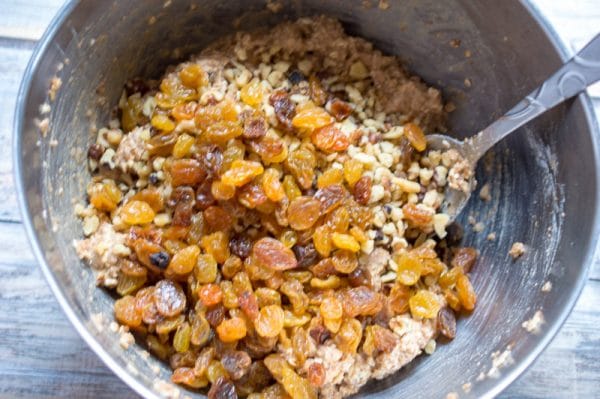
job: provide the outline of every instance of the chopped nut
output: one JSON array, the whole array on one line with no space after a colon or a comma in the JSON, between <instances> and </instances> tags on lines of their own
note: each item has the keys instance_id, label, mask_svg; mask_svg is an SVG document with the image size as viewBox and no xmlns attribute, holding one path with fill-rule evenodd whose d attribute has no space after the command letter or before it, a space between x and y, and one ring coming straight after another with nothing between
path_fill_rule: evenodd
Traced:
<instances>
[{"instance_id":1,"label":"chopped nut","mask_svg":"<svg viewBox=\"0 0 600 399\"><path fill-rule=\"evenodd\" d=\"M520 242L515 242L509 251L509 255L514 259L516 259L520 257L525 253L526 249L524 244Z\"/></svg>"}]
</instances>

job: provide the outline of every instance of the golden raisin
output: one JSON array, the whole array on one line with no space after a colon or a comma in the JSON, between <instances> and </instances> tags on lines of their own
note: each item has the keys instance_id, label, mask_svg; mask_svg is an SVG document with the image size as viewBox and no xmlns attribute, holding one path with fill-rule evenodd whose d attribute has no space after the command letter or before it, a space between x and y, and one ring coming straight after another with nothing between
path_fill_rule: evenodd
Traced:
<instances>
[{"instance_id":1,"label":"golden raisin","mask_svg":"<svg viewBox=\"0 0 600 399\"><path fill-rule=\"evenodd\" d=\"M374 291L367 287L360 286L358 287L349 289L344 292L342 301L345 314L351 317L355 317L360 315L367 316L376 314L383 308L383 298L381 294Z\"/></svg>"},{"instance_id":2,"label":"golden raisin","mask_svg":"<svg viewBox=\"0 0 600 399\"><path fill-rule=\"evenodd\" d=\"M201 286L198 292L198 298L204 305L208 307L213 306L221 302L223 298L223 294L221 289L219 285L211 283Z\"/></svg>"},{"instance_id":3,"label":"golden raisin","mask_svg":"<svg viewBox=\"0 0 600 399\"><path fill-rule=\"evenodd\" d=\"M182 69L179 73L179 77L181 81L185 86L190 88L197 89L207 84L208 82L208 78L205 71L197 64L191 64Z\"/></svg>"},{"instance_id":4,"label":"golden raisin","mask_svg":"<svg viewBox=\"0 0 600 399\"><path fill-rule=\"evenodd\" d=\"M228 200L234 197L236 192L236 188L234 186L226 184L218 180L214 180L211 185L211 193L214 198L218 200Z\"/></svg>"},{"instance_id":5,"label":"golden raisin","mask_svg":"<svg viewBox=\"0 0 600 399\"><path fill-rule=\"evenodd\" d=\"M182 158L186 156L190 151L195 141L194 138L187 134L183 134L179 136L175 144L173 150L173 156L176 158Z\"/></svg>"},{"instance_id":6,"label":"golden raisin","mask_svg":"<svg viewBox=\"0 0 600 399\"><path fill-rule=\"evenodd\" d=\"M397 281L402 284L409 286L416 284L419 280L421 276L422 270L422 264L421 260L412 253L408 252L402 254L395 259L397 266Z\"/></svg>"},{"instance_id":7,"label":"golden raisin","mask_svg":"<svg viewBox=\"0 0 600 399\"><path fill-rule=\"evenodd\" d=\"M414 295L409 299L409 305L411 313L413 317L426 318L430 319L436 317L438 313L441 306L435 294L427 290L420 290Z\"/></svg>"},{"instance_id":8,"label":"golden raisin","mask_svg":"<svg viewBox=\"0 0 600 399\"><path fill-rule=\"evenodd\" d=\"M392 288L389 295L389 303L391 310L397 314L401 314L407 312L409 309L409 301L411 293L409 288L401 284L395 284Z\"/></svg>"},{"instance_id":9,"label":"golden raisin","mask_svg":"<svg viewBox=\"0 0 600 399\"><path fill-rule=\"evenodd\" d=\"M254 107L260 104L263 98L264 94L264 90L259 79L254 79L240 89L240 97L241 101L250 106Z\"/></svg>"},{"instance_id":10,"label":"golden raisin","mask_svg":"<svg viewBox=\"0 0 600 399\"><path fill-rule=\"evenodd\" d=\"M290 201L301 196L302 194L301 190L298 187L295 182L293 177L290 175L284 175L283 186L287 197Z\"/></svg>"},{"instance_id":11,"label":"golden raisin","mask_svg":"<svg viewBox=\"0 0 600 399\"><path fill-rule=\"evenodd\" d=\"M332 125L323 126L313 131L311 138L312 143L319 149L327 153L345 151L348 147L350 143L348 136L343 132L332 124Z\"/></svg>"},{"instance_id":12,"label":"golden raisin","mask_svg":"<svg viewBox=\"0 0 600 399\"><path fill-rule=\"evenodd\" d=\"M279 270L277 271L292 269L297 266L297 261L293 251L278 240L268 237L264 237L256 242L253 247L252 252L254 259L261 265L272 270Z\"/></svg>"},{"instance_id":13,"label":"golden raisin","mask_svg":"<svg viewBox=\"0 0 600 399\"><path fill-rule=\"evenodd\" d=\"M317 187L321 189L322 188L335 184L342 184L344 177L344 173L341 169L335 168L329 168L322 174L318 177L317 182Z\"/></svg>"},{"instance_id":14,"label":"golden raisin","mask_svg":"<svg viewBox=\"0 0 600 399\"><path fill-rule=\"evenodd\" d=\"M280 333L284 325L284 313L281 307L277 305L269 305L261 308L254 322L255 328L258 334L263 337L275 337Z\"/></svg>"},{"instance_id":15,"label":"golden raisin","mask_svg":"<svg viewBox=\"0 0 600 399\"><path fill-rule=\"evenodd\" d=\"M331 238L333 243L337 248L350 251L351 252L358 252L360 249L360 245L352 235L333 232Z\"/></svg>"},{"instance_id":16,"label":"golden raisin","mask_svg":"<svg viewBox=\"0 0 600 399\"><path fill-rule=\"evenodd\" d=\"M129 201L137 200L145 202L156 212L160 212L164 207L164 203L162 195L158 189L153 187L148 187L138 192L129 199Z\"/></svg>"},{"instance_id":17,"label":"golden raisin","mask_svg":"<svg viewBox=\"0 0 600 399\"><path fill-rule=\"evenodd\" d=\"M460 267L454 267L449 270L441 274L438 281L440 287L444 288L453 287L456 283L459 277L463 275L463 269Z\"/></svg>"},{"instance_id":18,"label":"golden raisin","mask_svg":"<svg viewBox=\"0 0 600 399\"><path fill-rule=\"evenodd\" d=\"M122 195L121 191L118 188L113 180L105 180L105 182L93 184L88 191L90 203L97 209L101 211L112 211L117 208L118 203L121 201Z\"/></svg>"},{"instance_id":19,"label":"golden raisin","mask_svg":"<svg viewBox=\"0 0 600 399\"><path fill-rule=\"evenodd\" d=\"M221 145L225 145L229 140L233 139L242 135L243 131L242 126L238 122L228 121L220 121L212 124L207 127L206 128L201 136L201 140L208 143Z\"/></svg>"},{"instance_id":20,"label":"golden raisin","mask_svg":"<svg viewBox=\"0 0 600 399\"><path fill-rule=\"evenodd\" d=\"M316 228L313 234L312 238L314 246L317 252L323 257L328 257L330 254L332 249L331 234L329 229L327 225L323 225Z\"/></svg>"},{"instance_id":21,"label":"golden raisin","mask_svg":"<svg viewBox=\"0 0 600 399\"><path fill-rule=\"evenodd\" d=\"M345 179L349 186L353 187L356 182L361 178L363 171L363 164L356 160L351 158L344 162L344 166L343 170Z\"/></svg>"},{"instance_id":22,"label":"golden raisin","mask_svg":"<svg viewBox=\"0 0 600 399\"><path fill-rule=\"evenodd\" d=\"M404 135L408 140L412 146L416 151L421 152L425 150L427 145L427 141L425 136L421 128L417 125L413 123L408 123L404 125Z\"/></svg>"},{"instance_id":23,"label":"golden raisin","mask_svg":"<svg viewBox=\"0 0 600 399\"><path fill-rule=\"evenodd\" d=\"M266 196L272 201L277 202L281 201L285 196L285 191L279 179L280 178L280 174L276 169L270 168L263 173L262 180L262 186Z\"/></svg>"},{"instance_id":24,"label":"golden raisin","mask_svg":"<svg viewBox=\"0 0 600 399\"><path fill-rule=\"evenodd\" d=\"M321 205L319 201L313 197L301 196L291 201L287 211L288 220L291 227L296 230L306 230L313 226L318 219L321 213Z\"/></svg>"},{"instance_id":25,"label":"golden raisin","mask_svg":"<svg viewBox=\"0 0 600 399\"><path fill-rule=\"evenodd\" d=\"M312 106L308 106L303 109L296 112L296 114L292 120L292 125L298 129L312 131L319 128L332 124L334 121L333 117L323 108L314 105Z\"/></svg>"},{"instance_id":26,"label":"golden raisin","mask_svg":"<svg viewBox=\"0 0 600 399\"><path fill-rule=\"evenodd\" d=\"M247 328L244 320L238 317L234 317L223 321L217 326L216 331L220 340L226 343L233 342L237 341L245 337L247 332Z\"/></svg>"},{"instance_id":27,"label":"golden raisin","mask_svg":"<svg viewBox=\"0 0 600 399\"><path fill-rule=\"evenodd\" d=\"M229 170L228 170L222 175L221 180L224 184L226 184L237 187L240 187L251 181L253 178L263 173L264 169L260 163L251 161L239 160L234 160Z\"/></svg>"},{"instance_id":28,"label":"golden raisin","mask_svg":"<svg viewBox=\"0 0 600 399\"><path fill-rule=\"evenodd\" d=\"M167 270L171 271L178 275L182 275L189 274L194 268L197 262L200 251L199 247L195 245L191 245L177 252L173 257L170 262Z\"/></svg>"},{"instance_id":29,"label":"golden raisin","mask_svg":"<svg viewBox=\"0 0 600 399\"><path fill-rule=\"evenodd\" d=\"M174 187L183 186L192 186L197 185L205 179L206 173L202 168L199 162L194 159L176 159L171 163L170 170L172 180L172 184Z\"/></svg>"},{"instance_id":30,"label":"golden raisin","mask_svg":"<svg viewBox=\"0 0 600 399\"><path fill-rule=\"evenodd\" d=\"M331 258L335 269L339 272L348 274L353 272L358 266L357 258L355 253L351 251L342 249L337 251L332 258Z\"/></svg>"},{"instance_id":31,"label":"golden raisin","mask_svg":"<svg viewBox=\"0 0 600 399\"><path fill-rule=\"evenodd\" d=\"M315 388L311 386L307 379L301 377L294 371L288 366L283 368L282 373L281 383L288 394L294 399L317 399L318 396Z\"/></svg>"},{"instance_id":32,"label":"golden raisin","mask_svg":"<svg viewBox=\"0 0 600 399\"><path fill-rule=\"evenodd\" d=\"M316 158L313 152L306 148L300 146L300 148L290 153L285 162L285 166L294 177L299 185L306 190L312 186L315 174ZM288 195L290 199L292 198Z\"/></svg>"},{"instance_id":33,"label":"golden raisin","mask_svg":"<svg viewBox=\"0 0 600 399\"><path fill-rule=\"evenodd\" d=\"M185 367L179 367L174 370L170 380L174 383L185 385L189 387L197 389L206 387L209 382L206 378L196 376L193 371L193 368Z\"/></svg>"},{"instance_id":34,"label":"golden raisin","mask_svg":"<svg viewBox=\"0 0 600 399\"><path fill-rule=\"evenodd\" d=\"M449 289L445 289L444 292L444 297L449 306L455 311L457 312L461 310L461 305L460 300L457 294L454 290Z\"/></svg>"},{"instance_id":35,"label":"golden raisin","mask_svg":"<svg viewBox=\"0 0 600 399\"><path fill-rule=\"evenodd\" d=\"M174 349L178 352L185 352L189 349L191 333L191 326L186 321L178 326L175 334L173 340L173 345Z\"/></svg>"},{"instance_id":36,"label":"golden raisin","mask_svg":"<svg viewBox=\"0 0 600 399\"><path fill-rule=\"evenodd\" d=\"M166 133L170 132L175 129L175 124L167 115L161 114L157 114L152 117L151 121L151 125L158 130L162 131Z\"/></svg>"},{"instance_id":37,"label":"golden raisin","mask_svg":"<svg viewBox=\"0 0 600 399\"><path fill-rule=\"evenodd\" d=\"M120 213L121 218L126 224L131 225L141 225L150 223L154 220L155 214L154 210L146 202L140 201L134 200L136 201L131 201L124 205Z\"/></svg>"},{"instance_id":38,"label":"golden raisin","mask_svg":"<svg viewBox=\"0 0 600 399\"><path fill-rule=\"evenodd\" d=\"M197 107L194 118L196 126L203 130L208 128L211 125L221 121L236 122L238 119L238 114L232 101L228 100L224 100L216 104L212 104Z\"/></svg>"},{"instance_id":39,"label":"golden raisin","mask_svg":"<svg viewBox=\"0 0 600 399\"><path fill-rule=\"evenodd\" d=\"M128 295L115 301L114 308L115 313L115 317L119 323L131 327L138 327L142 322L142 315L136 306L136 298L132 296Z\"/></svg>"},{"instance_id":40,"label":"golden raisin","mask_svg":"<svg viewBox=\"0 0 600 399\"><path fill-rule=\"evenodd\" d=\"M217 263L213 256L209 254L202 254L197 256L197 259L194 270L194 274L198 282L203 284L210 283L214 282L217 278L218 270Z\"/></svg>"},{"instance_id":41,"label":"golden raisin","mask_svg":"<svg viewBox=\"0 0 600 399\"><path fill-rule=\"evenodd\" d=\"M356 353L357 349L362 337L362 327L361 323L357 320L353 318L349 318L344 321L338 332L334 337L334 341L337 347L343 352L352 354Z\"/></svg>"},{"instance_id":42,"label":"golden raisin","mask_svg":"<svg viewBox=\"0 0 600 399\"><path fill-rule=\"evenodd\" d=\"M197 106L197 102L189 102L184 104L180 104L174 107L171 111L171 116L178 121L184 120L188 120L193 119L195 110Z\"/></svg>"},{"instance_id":43,"label":"golden raisin","mask_svg":"<svg viewBox=\"0 0 600 399\"><path fill-rule=\"evenodd\" d=\"M415 227L426 227L432 223L433 217L433 212L427 209L423 208L411 203L410 203L403 206L402 209L404 214L404 218L409 222L409 224Z\"/></svg>"},{"instance_id":44,"label":"golden raisin","mask_svg":"<svg viewBox=\"0 0 600 399\"><path fill-rule=\"evenodd\" d=\"M473 287L468 277L464 275L460 275L456 282L456 289L461 305L467 310L473 310L475 306L476 302L476 295L474 291Z\"/></svg>"}]
</instances>

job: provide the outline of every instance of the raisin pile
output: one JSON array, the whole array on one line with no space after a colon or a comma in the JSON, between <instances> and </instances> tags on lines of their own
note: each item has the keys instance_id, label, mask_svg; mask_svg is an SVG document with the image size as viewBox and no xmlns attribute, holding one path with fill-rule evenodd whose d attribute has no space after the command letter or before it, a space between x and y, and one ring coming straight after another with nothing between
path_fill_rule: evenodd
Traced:
<instances>
[{"instance_id":1,"label":"raisin pile","mask_svg":"<svg viewBox=\"0 0 600 399\"><path fill-rule=\"evenodd\" d=\"M90 206L102 223L112 223L114 230L125 235L126 254L118 259L118 298L114 306L116 321L129 328L156 356L168 362L173 370L172 381L191 389L204 389L210 399L252 396L256 398L317 398L320 387L327 383L327 371L320 362L306 363L312 347L329 342L345 354L374 356L394 350L400 338L386 324L394 316L408 314L418 320L436 320L438 332L450 339L456 335L456 312L474 310L476 296L468 275L478 254L471 248L447 249L443 262L435 240L430 239L433 213L407 200L410 191L395 200L406 204L398 210L407 226L406 247L388 245L394 277L378 284L364 259L373 250L372 241L383 240L374 225L374 171L370 164L348 154L350 147L357 148L363 135L358 127L350 132L344 122L356 112L356 104L331 90L318 74L304 75L295 69L275 87L255 74L250 80L232 79L224 96L212 94L217 73L200 62L187 62L175 68L153 87L150 82L143 92L126 92L120 104L121 143L140 134L143 155L120 168L99 164L108 145L94 144L88 152L94 175L87 192ZM416 162L427 147L423 130L413 121L403 125L404 135L397 141L407 159L395 159L393 165Z\"/></svg>"}]
</instances>

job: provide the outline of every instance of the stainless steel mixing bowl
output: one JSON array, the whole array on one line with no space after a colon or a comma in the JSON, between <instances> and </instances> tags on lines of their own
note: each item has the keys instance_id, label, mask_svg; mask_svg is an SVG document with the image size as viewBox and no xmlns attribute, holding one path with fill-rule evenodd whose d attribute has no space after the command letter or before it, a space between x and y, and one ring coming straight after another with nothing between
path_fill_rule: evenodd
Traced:
<instances>
[{"instance_id":1,"label":"stainless steel mixing bowl","mask_svg":"<svg viewBox=\"0 0 600 399\"><path fill-rule=\"evenodd\" d=\"M146 360L139 345L122 351L116 335L107 327L112 317L112 296L94 286L93 274L76 256L71 242L83 234L73 214L73 201L84 201L86 179L85 150L93 138L89 127L106 124L111 106L117 102L125 79L139 75L156 77L164 67L200 50L214 38L233 31L271 25L283 19L318 13L332 15L343 21L348 31L372 40L381 50L402 56L409 68L443 90L445 97L457 105L449 124L457 136L470 135L500 115L560 65L566 54L552 31L532 6L518 0L390 0L387 11L358 0L282 0L283 9L276 14L266 9L264 1L236 0L227 1L149 0L142 1L72 1L64 7L41 40L26 71L18 99L14 146L16 179L26 226L37 258L58 300L77 330L103 361L138 393L149 398L158 398L153 368L160 367L160 377L168 380L169 368L153 359ZM465 243L481 249L481 257L474 272L474 283L480 298L473 316L460 319L456 340L440 345L433 356L421 356L407 368L384 380L370 383L360 394L369 397L444 397L449 392L459 392L461 397L492 397L517 378L551 340L571 310L585 282L598 234L598 133L589 98L585 94L556 108L504 142L478 170L478 182L490 184L492 200L484 203L474 195L461 220L466 226ZM49 112L50 130L43 138L36 125L40 105L46 101L49 83L54 75L63 81ZM508 349L515 361L500 370L500 377L477 380L481 373L488 373L492 365L492 353ZM530 334L520 324L542 308L546 321L538 335ZM506 254L514 241L524 241L530 249L517 263ZM467 222L468 215L484 223L485 231L476 234ZM554 285L550 292L542 292L541 285L548 280ZM470 394L462 393L462 384L472 382ZM496 232L496 241L485 240L490 232Z\"/></svg>"}]
</instances>

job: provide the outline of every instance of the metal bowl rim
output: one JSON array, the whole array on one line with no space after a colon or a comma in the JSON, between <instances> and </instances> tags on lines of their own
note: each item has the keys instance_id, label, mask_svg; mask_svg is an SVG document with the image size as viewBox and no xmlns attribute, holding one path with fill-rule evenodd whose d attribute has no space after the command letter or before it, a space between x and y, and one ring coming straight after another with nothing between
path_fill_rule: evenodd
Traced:
<instances>
[{"instance_id":1,"label":"metal bowl rim","mask_svg":"<svg viewBox=\"0 0 600 399\"><path fill-rule=\"evenodd\" d=\"M31 247L48 284L65 314L78 333L109 369L138 394L145 398L161 399L154 391L139 381L114 359L95 338L70 306L55 277L45 257L28 207L23 178L22 139L26 105L34 74L37 70L42 56L55 37L59 29L81 0L69 0L61 7L36 45L22 78L16 101L12 146L14 175L18 202L24 225ZM592 239L600 234L600 214L595 207L593 219L593 234L588 238L591 242L584 261L584 271L578 279L566 305L558 317L548 324L549 328L544 331L530 353L523 358L508 372L502 375L483 398L493 398L499 394L520 376L537 358L555 337L574 307L587 281L596 250ZM535 5L526 0L518 0L542 29L555 50L564 62L569 58L569 52L551 24ZM588 127L591 134L595 164L600 166L600 145L599 141L600 131L591 100L586 91L576 97L582 104ZM600 200L600 173L596 173L596 202Z\"/></svg>"}]
</instances>

